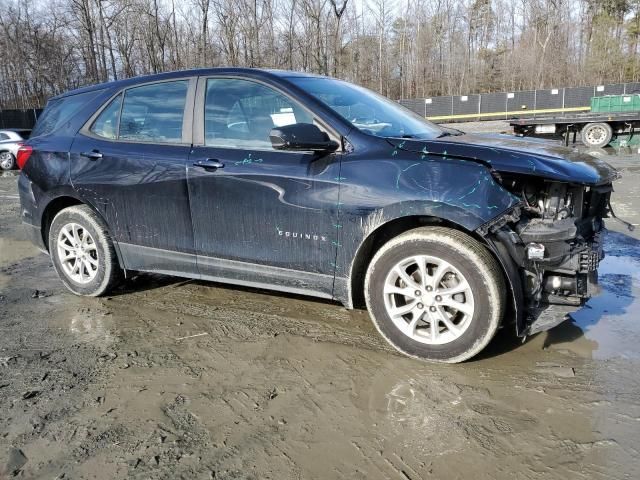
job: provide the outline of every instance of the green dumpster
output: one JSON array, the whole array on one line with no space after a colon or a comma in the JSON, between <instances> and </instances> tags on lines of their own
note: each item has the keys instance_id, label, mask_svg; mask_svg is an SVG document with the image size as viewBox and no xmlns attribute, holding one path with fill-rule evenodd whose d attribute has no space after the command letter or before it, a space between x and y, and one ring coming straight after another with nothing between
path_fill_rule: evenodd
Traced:
<instances>
[{"instance_id":1,"label":"green dumpster","mask_svg":"<svg viewBox=\"0 0 640 480\"><path fill-rule=\"evenodd\" d=\"M591 98L591 112L598 113L621 112L625 112L640 111L640 94L628 94L626 95L610 95Z\"/></svg>"}]
</instances>

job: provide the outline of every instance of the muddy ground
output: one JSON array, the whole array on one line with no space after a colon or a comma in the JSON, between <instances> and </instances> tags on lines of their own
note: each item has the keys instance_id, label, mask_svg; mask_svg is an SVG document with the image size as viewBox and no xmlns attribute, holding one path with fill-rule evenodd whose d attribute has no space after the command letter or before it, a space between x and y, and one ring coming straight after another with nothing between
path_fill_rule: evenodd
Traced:
<instances>
[{"instance_id":1,"label":"muddy ground","mask_svg":"<svg viewBox=\"0 0 640 480\"><path fill-rule=\"evenodd\" d=\"M89 478L344 479L635 479L640 478L640 237L612 222L600 275L602 292L575 314L575 320L521 343L504 329L478 359L456 366L422 364L395 354L379 338L364 311L350 312L335 304L299 297L153 275L138 275L107 299L75 298L60 284L48 258L25 241L20 227L15 175L0 177L0 472L0 477L76 479ZM618 184L614 205L620 215L640 224L640 156L635 152L603 152L626 175Z\"/></svg>"}]
</instances>

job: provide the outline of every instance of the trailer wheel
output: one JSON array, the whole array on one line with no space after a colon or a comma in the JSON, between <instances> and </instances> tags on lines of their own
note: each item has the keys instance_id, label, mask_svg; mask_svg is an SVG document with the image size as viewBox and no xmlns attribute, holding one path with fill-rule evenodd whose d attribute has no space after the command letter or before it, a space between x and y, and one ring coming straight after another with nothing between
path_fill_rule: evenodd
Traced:
<instances>
[{"instance_id":1,"label":"trailer wheel","mask_svg":"<svg viewBox=\"0 0 640 480\"><path fill-rule=\"evenodd\" d=\"M581 135L582 141L585 146L599 148L607 146L613 137L613 131L610 125L606 123L588 123L582 130Z\"/></svg>"}]
</instances>

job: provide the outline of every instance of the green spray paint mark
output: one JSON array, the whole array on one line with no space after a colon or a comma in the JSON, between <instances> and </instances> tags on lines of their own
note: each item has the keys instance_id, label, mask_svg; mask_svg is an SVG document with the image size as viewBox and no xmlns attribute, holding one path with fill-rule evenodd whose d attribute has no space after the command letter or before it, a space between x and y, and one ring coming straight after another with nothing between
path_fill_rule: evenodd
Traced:
<instances>
[{"instance_id":1,"label":"green spray paint mark","mask_svg":"<svg viewBox=\"0 0 640 480\"><path fill-rule=\"evenodd\" d=\"M421 165L420 163L415 163L400 171L399 170L396 180L396 189L399 189L399 181L402 174L403 173L416 166Z\"/></svg>"},{"instance_id":2,"label":"green spray paint mark","mask_svg":"<svg viewBox=\"0 0 640 480\"><path fill-rule=\"evenodd\" d=\"M396 156L398 154L398 150L402 149L404 146L406 142L407 141L403 141L393 150L392 155L392 156Z\"/></svg>"},{"instance_id":3,"label":"green spray paint mark","mask_svg":"<svg viewBox=\"0 0 640 480\"><path fill-rule=\"evenodd\" d=\"M467 197L475 192L480 185L481 184L481 180L478 180L471 190L467 193L458 198L458 200L461 200Z\"/></svg>"},{"instance_id":4,"label":"green spray paint mark","mask_svg":"<svg viewBox=\"0 0 640 480\"><path fill-rule=\"evenodd\" d=\"M263 159L262 158L254 159L253 160L252 155L250 152L249 155L241 161L237 161L233 163L236 165L246 165L256 163L262 163Z\"/></svg>"}]
</instances>

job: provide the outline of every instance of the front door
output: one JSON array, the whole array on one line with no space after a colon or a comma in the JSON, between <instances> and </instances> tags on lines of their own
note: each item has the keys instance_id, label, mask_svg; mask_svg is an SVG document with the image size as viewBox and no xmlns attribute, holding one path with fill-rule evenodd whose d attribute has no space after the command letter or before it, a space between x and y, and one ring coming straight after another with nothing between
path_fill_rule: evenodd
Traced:
<instances>
[{"instance_id":1,"label":"front door","mask_svg":"<svg viewBox=\"0 0 640 480\"><path fill-rule=\"evenodd\" d=\"M334 266L337 244L340 154L316 154L312 152L289 152L273 150L268 134L273 127L303 122L312 123L316 121L311 113L297 102L269 86L252 81L234 78L202 78L198 84L200 108L196 102L195 125L200 128L202 141L194 145L188 164L188 183L195 247L198 257L198 267L203 278L222 278L237 283L310 293L327 297L332 295Z\"/></svg>"}]
</instances>

